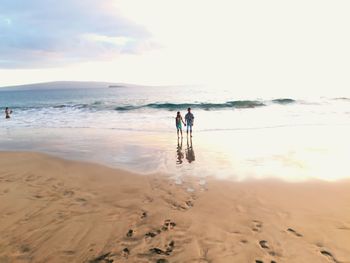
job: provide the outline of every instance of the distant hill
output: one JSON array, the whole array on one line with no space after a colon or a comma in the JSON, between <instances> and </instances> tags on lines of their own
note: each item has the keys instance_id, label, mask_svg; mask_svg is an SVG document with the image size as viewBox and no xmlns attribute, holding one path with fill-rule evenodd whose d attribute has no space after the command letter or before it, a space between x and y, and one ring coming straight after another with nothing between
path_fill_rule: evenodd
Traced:
<instances>
[{"instance_id":1,"label":"distant hill","mask_svg":"<svg viewBox=\"0 0 350 263\"><path fill-rule=\"evenodd\" d=\"M39 83L22 85L10 86L0 87L0 91L3 90L39 90L60 89L72 89L95 88L113 88L136 87L142 87L137 85L120 83L102 82L79 81L56 81L58 82L53 82Z\"/></svg>"}]
</instances>

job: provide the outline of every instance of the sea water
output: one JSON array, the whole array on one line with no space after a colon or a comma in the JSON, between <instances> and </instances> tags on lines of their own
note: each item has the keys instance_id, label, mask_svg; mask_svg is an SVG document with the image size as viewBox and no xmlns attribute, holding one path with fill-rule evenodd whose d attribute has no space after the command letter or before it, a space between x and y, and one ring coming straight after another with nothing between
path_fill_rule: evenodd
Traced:
<instances>
[{"instance_id":1,"label":"sea water","mask_svg":"<svg viewBox=\"0 0 350 263\"><path fill-rule=\"evenodd\" d=\"M189 176L196 176L200 178L213 177L235 180L275 178L290 181L302 181L312 179L319 179L331 181L350 177L350 172L347 166L350 146L348 136L350 129L350 99L344 98L317 97L313 98L273 97L257 98L253 96L239 96L229 89L207 89L199 86L171 87L150 87L120 86L116 88L88 88L72 89L68 87L61 89L6 90L0 91L0 105L3 109L8 106L14 111L9 121L4 118L0 121L0 150L11 150L39 151L70 159L91 161L144 173L160 172L168 174L180 181ZM184 116L190 106L195 117L193 138L186 136L186 127L184 127L184 139L177 138L175 126L175 117L177 110Z\"/></svg>"}]
</instances>

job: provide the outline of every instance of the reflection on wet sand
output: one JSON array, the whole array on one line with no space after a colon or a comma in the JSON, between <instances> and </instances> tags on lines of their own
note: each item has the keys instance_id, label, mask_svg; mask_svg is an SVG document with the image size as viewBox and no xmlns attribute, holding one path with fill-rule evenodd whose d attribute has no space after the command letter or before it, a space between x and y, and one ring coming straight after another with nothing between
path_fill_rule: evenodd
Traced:
<instances>
[{"instance_id":1,"label":"reflection on wet sand","mask_svg":"<svg viewBox=\"0 0 350 263\"><path fill-rule=\"evenodd\" d=\"M177 157L176 164L182 164L183 162L184 154L182 150L183 141L183 137L180 138L182 139L178 138L177 147Z\"/></svg>"},{"instance_id":2,"label":"reflection on wet sand","mask_svg":"<svg viewBox=\"0 0 350 263\"><path fill-rule=\"evenodd\" d=\"M186 157L187 161L190 163L194 161L195 161L195 156L192 142L192 138L191 136L189 140L189 138L187 135L187 140Z\"/></svg>"}]
</instances>

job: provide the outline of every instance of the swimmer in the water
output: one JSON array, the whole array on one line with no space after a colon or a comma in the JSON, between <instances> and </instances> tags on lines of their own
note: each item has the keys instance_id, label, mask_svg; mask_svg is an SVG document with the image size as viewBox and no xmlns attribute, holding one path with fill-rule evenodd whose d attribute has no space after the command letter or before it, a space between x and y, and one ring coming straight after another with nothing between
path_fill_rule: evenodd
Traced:
<instances>
[{"instance_id":1,"label":"swimmer in the water","mask_svg":"<svg viewBox=\"0 0 350 263\"><path fill-rule=\"evenodd\" d=\"M12 114L12 110L10 110L7 106L5 109L5 118L8 119L10 118L10 114Z\"/></svg>"}]
</instances>

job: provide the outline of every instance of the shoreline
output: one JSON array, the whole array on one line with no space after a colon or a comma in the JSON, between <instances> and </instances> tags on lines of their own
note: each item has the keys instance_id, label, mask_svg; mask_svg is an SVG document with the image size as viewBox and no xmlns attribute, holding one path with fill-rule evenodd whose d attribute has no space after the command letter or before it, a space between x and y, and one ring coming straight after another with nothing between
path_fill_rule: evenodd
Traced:
<instances>
[{"instance_id":1,"label":"shoreline","mask_svg":"<svg viewBox=\"0 0 350 263\"><path fill-rule=\"evenodd\" d=\"M321 181L290 183L274 180L250 180L241 183L210 178L204 186L198 183L199 178L186 177L181 185L161 174L140 175L92 163L66 160L40 153L22 152L0 152L0 262L188 262L350 262L350 212L348 204L350 197L350 180L335 182L325 182Z\"/></svg>"},{"instance_id":2,"label":"shoreline","mask_svg":"<svg viewBox=\"0 0 350 263\"><path fill-rule=\"evenodd\" d=\"M176 177L196 176L204 179L212 176L222 179L231 179L235 182L251 178L255 179L278 178L290 182L318 179L328 181L335 181L349 177L347 166L350 146L342 140L350 130L346 129L335 135L336 130L329 130L299 129L293 130L293 137L286 139L278 130L241 132L202 133L194 133L193 142L189 147L186 137L179 143L175 132L163 134L157 133L131 133L101 130L61 129L15 129L1 130L2 134L0 144L2 151L28 151L39 152L73 160L100 163L115 168L121 168L130 171L144 174L155 173L170 174ZM192 157L188 154L191 149ZM337 166L337 173L333 172ZM193 163L193 154L196 159Z\"/></svg>"}]
</instances>

